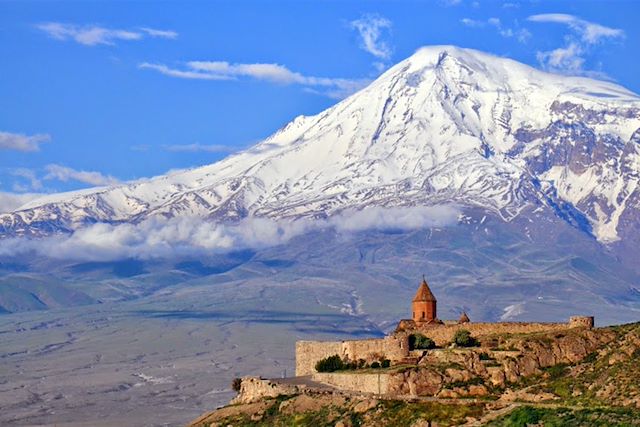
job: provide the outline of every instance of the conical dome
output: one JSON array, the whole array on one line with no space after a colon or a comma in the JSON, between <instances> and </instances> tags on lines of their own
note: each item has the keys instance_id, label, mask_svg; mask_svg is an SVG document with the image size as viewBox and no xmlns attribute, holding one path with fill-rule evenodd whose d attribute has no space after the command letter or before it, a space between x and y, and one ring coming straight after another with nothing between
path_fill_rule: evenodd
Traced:
<instances>
[{"instance_id":1,"label":"conical dome","mask_svg":"<svg viewBox=\"0 0 640 427\"><path fill-rule=\"evenodd\" d=\"M468 323L471 321L465 311L461 315L460 319L459 319L458 323L462 324L464 323Z\"/></svg>"},{"instance_id":2,"label":"conical dome","mask_svg":"<svg viewBox=\"0 0 640 427\"><path fill-rule=\"evenodd\" d=\"M435 302L437 301L435 297L431 291L423 275L423 279L413 300L413 302L421 302L425 301L430 302Z\"/></svg>"}]
</instances>

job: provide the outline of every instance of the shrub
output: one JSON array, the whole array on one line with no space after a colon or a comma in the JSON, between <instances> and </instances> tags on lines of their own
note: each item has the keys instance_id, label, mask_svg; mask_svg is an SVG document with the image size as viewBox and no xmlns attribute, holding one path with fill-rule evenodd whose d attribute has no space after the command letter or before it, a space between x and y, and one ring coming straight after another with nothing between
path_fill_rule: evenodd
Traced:
<instances>
[{"instance_id":1,"label":"shrub","mask_svg":"<svg viewBox=\"0 0 640 427\"><path fill-rule=\"evenodd\" d=\"M357 363L357 367L360 369L365 368L366 366L366 360L364 359L358 359Z\"/></svg>"},{"instance_id":2,"label":"shrub","mask_svg":"<svg viewBox=\"0 0 640 427\"><path fill-rule=\"evenodd\" d=\"M547 373L549 374L549 378L553 380L558 379L566 375L568 371L567 366L566 364L559 364L552 366L547 369Z\"/></svg>"},{"instance_id":3,"label":"shrub","mask_svg":"<svg viewBox=\"0 0 640 427\"><path fill-rule=\"evenodd\" d=\"M371 368L376 369L380 368L381 366L379 362L375 361L371 363Z\"/></svg>"},{"instance_id":4,"label":"shrub","mask_svg":"<svg viewBox=\"0 0 640 427\"><path fill-rule=\"evenodd\" d=\"M477 341L474 337L472 337L470 331L463 329L459 329L455 334L452 342L458 346L463 347L471 347L479 345Z\"/></svg>"},{"instance_id":5,"label":"shrub","mask_svg":"<svg viewBox=\"0 0 640 427\"><path fill-rule=\"evenodd\" d=\"M452 388L461 387L466 387L472 385L484 385L484 379L481 377L474 377L469 380L465 381L455 381L445 385L445 388L454 389Z\"/></svg>"},{"instance_id":6,"label":"shrub","mask_svg":"<svg viewBox=\"0 0 640 427\"><path fill-rule=\"evenodd\" d=\"M598 353L596 352L590 352L583 360L583 362L588 363L592 363L596 361L597 359ZM640 356L640 353L639 354Z\"/></svg>"},{"instance_id":7,"label":"shrub","mask_svg":"<svg viewBox=\"0 0 640 427\"><path fill-rule=\"evenodd\" d=\"M332 372L344 369L346 368L346 365L338 355L334 355L320 360L316 363L315 368L317 372Z\"/></svg>"},{"instance_id":8,"label":"shrub","mask_svg":"<svg viewBox=\"0 0 640 427\"><path fill-rule=\"evenodd\" d=\"M390 361L389 359L385 359L381 361L381 367L384 368L389 368L390 366Z\"/></svg>"},{"instance_id":9,"label":"shrub","mask_svg":"<svg viewBox=\"0 0 640 427\"><path fill-rule=\"evenodd\" d=\"M496 359L494 358L487 353L485 352L483 352L479 354L479 359L482 361L492 361Z\"/></svg>"},{"instance_id":10,"label":"shrub","mask_svg":"<svg viewBox=\"0 0 640 427\"><path fill-rule=\"evenodd\" d=\"M432 339L421 334L413 334L409 336L409 349L412 350L430 349L435 348L435 343Z\"/></svg>"},{"instance_id":11,"label":"shrub","mask_svg":"<svg viewBox=\"0 0 640 427\"><path fill-rule=\"evenodd\" d=\"M241 378L234 378L232 382L232 389L236 392L240 392L242 380Z\"/></svg>"}]
</instances>

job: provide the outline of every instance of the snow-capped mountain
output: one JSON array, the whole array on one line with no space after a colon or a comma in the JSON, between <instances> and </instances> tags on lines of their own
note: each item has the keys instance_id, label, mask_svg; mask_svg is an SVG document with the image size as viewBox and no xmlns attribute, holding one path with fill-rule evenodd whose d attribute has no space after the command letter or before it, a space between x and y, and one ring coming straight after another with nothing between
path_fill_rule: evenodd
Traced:
<instances>
[{"instance_id":1,"label":"snow-capped mountain","mask_svg":"<svg viewBox=\"0 0 640 427\"><path fill-rule=\"evenodd\" d=\"M622 228L637 228L640 220L640 97L616 84L596 80L545 73L515 61L471 50L448 46L425 47L393 67L366 88L321 113L310 117L299 117L252 148L211 165L117 186L50 195L31 202L12 213L0 215L1 235L36 235L72 230L93 222L136 222L154 216L198 216L220 221L255 216L284 218L329 216L344 209L378 206L432 205L451 202L491 210L508 222L525 209L547 208L606 243L620 239Z\"/></svg>"}]
</instances>

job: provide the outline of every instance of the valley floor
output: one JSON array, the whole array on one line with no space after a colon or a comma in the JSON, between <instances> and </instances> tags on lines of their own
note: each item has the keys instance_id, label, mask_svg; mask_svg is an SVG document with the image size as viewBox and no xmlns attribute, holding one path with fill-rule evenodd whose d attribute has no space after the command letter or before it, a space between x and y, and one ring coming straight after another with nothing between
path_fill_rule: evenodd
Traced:
<instances>
[{"instance_id":1,"label":"valley floor","mask_svg":"<svg viewBox=\"0 0 640 427\"><path fill-rule=\"evenodd\" d=\"M264 374L275 377L294 372L293 351L295 340L312 337L323 339L339 336L338 325L348 334L359 330L362 334L379 335L379 331L364 329L370 326L364 319L313 307L297 306L302 312L279 311L280 307L261 286L244 286L233 283L228 286L165 289L162 294L132 301L0 316L0 426L54 425L70 427L89 426L181 426L206 410L226 404L234 396L230 384L236 376ZM253 309L260 294L274 311ZM293 298L298 298L296 292L291 292Z\"/></svg>"}]
</instances>

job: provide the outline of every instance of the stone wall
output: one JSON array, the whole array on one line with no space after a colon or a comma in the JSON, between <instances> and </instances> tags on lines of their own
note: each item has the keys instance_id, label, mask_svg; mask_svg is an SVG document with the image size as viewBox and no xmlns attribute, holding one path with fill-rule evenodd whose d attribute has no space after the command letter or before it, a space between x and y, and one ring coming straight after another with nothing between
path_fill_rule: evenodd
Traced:
<instances>
[{"instance_id":1,"label":"stone wall","mask_svg":"<svg viewBox=\"0 0 640 427\"><path fill-rule=\"evenodd\" d=\"M282 384L269 380L256 377L243 377L241 380L240 390L238 395L229 403L234 404L242 404L255 402L265 398L273 398L282 395L289 395L299 393L299 388L294 385Z\"/></svg>"},{"instance_id":2,"label":"stone wall","mask_svg":"<svg viewBox=\"0 0 640 427\"><path fill-rule=\"evenodd\" d=\"M408 341L406 337L402 336L395 336L391 335L380 339L356 340L343 341L343 356L350 360L365 359L368 363L386 358L393 360L398 360L404 357L408 354Z\"/></svg>"},{"instance_id":3,"label":"stone wall","mask_svg":"<svg viewBox=\"0 0 640 427\"><path fill-rule=\"evenodd\" d=\"M318 360L337 354L342 358L354 361L359 359L363 359L368 363L385 358L392 360L400 360L408 355L408 343L407 336L395 336L391 335L383 338L359 340L351 340L335 342L309 341L298 341L296 344L296 376L312 375L315 371L315 365Z\"/></svg>"},{"instance_id":4,"label":"stone wall","mask_svg":"<svg viewBox=\"0 0 640 427\"><path fill-rule=\"evenodd\" d=\"M315 365L318 360L337 354L343 357L342 342L340 341L335 342L323 341L296 341L296 376L303 376L310 375L315 372Z\"/></svg>"},{"instance_id":5,"label":"stone wall","mask_svg":"<svg viewBox=\"0 0 640 427\"><path fill-rule=\"evenodd\" d=\"M356 392L377 394L378 395L387 394L389 390L389 380L390 374L384 373L313 373L312 380L334 386L342 390L352 391Z\"/></svg>"},{"instance_id":6,"label":"stone wall","mask_svg":"<svg viewBox=\"0 0 640 427\"><path fill-rule=\"evenodd\" d=\"M569 321L569 325L573 327L584 327L590 329L594 327L594 317L592 316L572 316Z\"/></svg>"},{"instance_id":7,"label":"stone wall","mask_svg":"<svg viewBox=\"0 0 640 427\"><path fill-rule=\"evenodd\" d=\"M432 339L439 346L444 346L451 342L454 335L459 329L464 329L469 331L475 337L479 337L494 334L504 334L508 333L513 334L542 332L549 331L565 330L576 326L569 323L537 323L515 322L504 322L502 323L470 323L450 325L437 325L420 328L416 331ZM408 335L412 331L407 331Z\"/></svg>"},{"instance_id":8,"label":"stone wall","mask_svg":"<svg viewBox=\"0 0 640 427\"><path fill-rule=\"evenodd\" d=\"M589 329L593 326L593 318L585 316L575 316L567 323L538 323L516 322L448 324L428 325L412 330L408 330L377 339L353 340L332 342L312 341L300 341L296 343L296 376L312 375L315 371L315 365L318 360L337 354L342 358L354 361L364 359L368 363L383 358L387 358L394 362L400 361L409 356L408 341L408 336L413 333L419 332L432 339L439 346L446 346L451 342L456 331L463 329L470 331L472 335L477 338L494 334L516 334L559 331L577 327L583 327Z\"/></svg>"}]
</instances>

